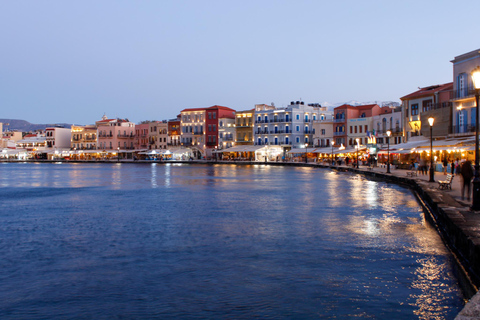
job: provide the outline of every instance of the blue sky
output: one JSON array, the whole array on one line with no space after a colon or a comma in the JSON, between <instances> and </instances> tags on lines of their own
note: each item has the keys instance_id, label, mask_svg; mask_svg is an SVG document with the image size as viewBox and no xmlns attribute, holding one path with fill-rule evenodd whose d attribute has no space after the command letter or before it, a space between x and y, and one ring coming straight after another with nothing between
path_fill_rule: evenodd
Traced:
<instances>
[{"instance_id":1,"label":"blue sky","mask_svg":"<svg viewBox=\"0 0 480 320\"><path fill-rule=\"evenodd\" d=\"M479 48L480 23L471 17L473 12L480 12L480 1L297 1L63 1L0 1L0 118L22 119L35 123L58 123L91 124L103 116L128 118L133 122L174 118L183 108L206 107L218 104L241 110L253 108L254 104L274 102L277 107L301 98L304 102L395 101L420 87L452 81L452 59L456 56Z\"/></svg>"}]
</instances>

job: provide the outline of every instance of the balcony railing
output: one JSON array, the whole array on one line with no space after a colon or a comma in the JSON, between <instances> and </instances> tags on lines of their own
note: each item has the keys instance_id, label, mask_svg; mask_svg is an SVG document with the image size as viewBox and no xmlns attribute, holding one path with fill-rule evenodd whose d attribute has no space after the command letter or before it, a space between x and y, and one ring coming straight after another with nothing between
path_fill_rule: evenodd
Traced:
<instances>
[{"instance_id":1,"label":"balcony railing","mask_svg":"<svg viewBox=\"0 0 480 320\"><path fill-rule=\"evenodd\" d=\"M343 118L339 119L334 119L334 122L337 123L345 122L347 120Z\"/></svg>"},{"instance_id":2,"label":"balcony railing","mask_svg":"<svg viewBox=\"0 0 480 320\"><path fill-rule=\"evenodd\" d=\"M345 136L346 134L346 132L334 132L334 136Z\"/></svg>"},{"instance_id":3,"label":"balcony railing","mask_svg":"<svg viewBox=\"0 0 480 320\"><path fill-rule=\"evenodd\" d=\"M475 93L475 88L474 90L473 86L469 86L469 87L462 90L454 90L450 91L450 99L452 100L469 98L474 97Z\"/></svg>"},{"instance_id":4,"label":"balcony railing","mask_svg":"<svg viewBox=\"0 0 480 320\"><path fill-rule=\"evenodd\" d=\"M134 138L135 136L135 134L118 134L117 137L120 138Z\"/></svg>"},{"instance_id":5,"label":"balcony railing","mask_svg":"<svg viewBox=\"0 0 480 320\"><path fill-rule=\"evenodd\" d=\"M476 129L476 126L474 125L461 125L459 126L449 126L449 133L454 134L466 134L475 133Z\"/></svg>"},{"instance_id":6,"label":"balcony railing","mask_svg":"<svg viewBox=\"0 0 480 320\"><path fill-rule=\"evenodd\" d=\"M99 134L98 137L101 138L112 138L113 136L113 134Z\"/></svg>"}]
</instances>

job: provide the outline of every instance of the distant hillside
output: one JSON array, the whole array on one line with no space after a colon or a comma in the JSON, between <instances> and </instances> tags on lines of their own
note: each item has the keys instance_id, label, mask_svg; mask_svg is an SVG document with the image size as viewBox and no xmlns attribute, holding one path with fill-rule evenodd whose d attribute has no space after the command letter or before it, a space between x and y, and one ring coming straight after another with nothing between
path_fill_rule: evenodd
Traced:
<instances>
[{"instance_id":1,"label":"distant hillside","mask_svg":"<svg viewBox=\"0 0 480 320\"><path fill-rule=\"evenodd\" d=\"M38 130L43 130L48 127L57 126L61 126L67 128L71 128L71 124L67 124L63 123L59 124L33 124L29 122L24 120L14 119L0 119L0 122L3 123L3 129L4 131L8 130L11 131L15 130L24 132L28 132Z\"/></svg>"}]
</instances>

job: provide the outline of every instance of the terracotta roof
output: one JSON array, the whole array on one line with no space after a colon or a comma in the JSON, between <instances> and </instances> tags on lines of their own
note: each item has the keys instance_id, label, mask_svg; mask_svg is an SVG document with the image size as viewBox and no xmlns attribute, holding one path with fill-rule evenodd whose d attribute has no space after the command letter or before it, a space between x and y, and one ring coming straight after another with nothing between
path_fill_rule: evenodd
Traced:
<instances>
[{"instance_id":1,"label":"terracotta roof","mask_svg":"<svg viewBox=\"0 0 480 320\"><path fill-rule=\"evenodd\" d=\"M353 106L348 104L344 104L335 108L334 107L334 111L336 109L353 108L356 108Z\"/></svg>"},{"instance_id":2,"label":"terracotta roof","mask_svg":"<svg viewBox=\"0 0 480 320\"><path fill-rule=\"evenodd\" d=\"M438 92L443 91L453 90L453 82L449 82L444 84L436 85L420 88L419 89L419 90L404 96L399 99L403 100L407 100L433 95L433 94Z\"/></svg>"}]
</instances>

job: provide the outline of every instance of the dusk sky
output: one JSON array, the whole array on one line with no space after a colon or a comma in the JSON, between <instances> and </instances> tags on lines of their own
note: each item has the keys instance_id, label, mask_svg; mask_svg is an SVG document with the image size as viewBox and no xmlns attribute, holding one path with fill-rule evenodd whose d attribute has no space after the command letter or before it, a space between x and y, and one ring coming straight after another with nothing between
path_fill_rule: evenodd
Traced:
<instances>
[{"instance_id":1,"label":"dusk sky","mask_svg":"<svg viewBox=\"0 0 480 320\"><path fill-rule=\"evenodd\" d=\"M336 103L354 100L362 102L381 101L395 101L420 87L452 81L452 58L479 48L480 22L472 15L480 13L480 1L257 1L0 1L0 118L22 119L35 123L58 123L91 124L100 119L104 113L109 117L127 118L134 122L174 118L183 108L206 107L218 104L240 110L253 108L255 104L274 102L277 107L285 106L292 100Z\"/></svg>"}]
</instances>

